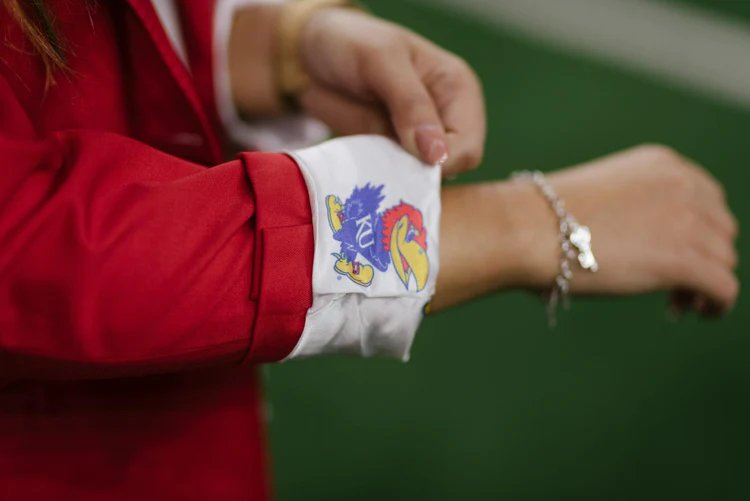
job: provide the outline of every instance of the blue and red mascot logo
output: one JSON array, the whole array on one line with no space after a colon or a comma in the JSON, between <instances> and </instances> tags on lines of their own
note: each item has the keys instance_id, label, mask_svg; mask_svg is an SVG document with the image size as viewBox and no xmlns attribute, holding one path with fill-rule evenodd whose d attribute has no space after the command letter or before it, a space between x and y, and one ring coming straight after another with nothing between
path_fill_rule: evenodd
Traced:
<instances>
[{"instance_id":1,"label":"blue and red mascot logo","mask_svg":"<svg viewBox=\"0 0 750 501\"><path fill-rule=\"evenodd\" d=\"M386 198L382 195L383 185L375 187L368 184L362 187L356 187L343 205L337 195L328 195L325 200L329 224L333 232L333 238L341 243L341 251L333 255L336 259L333 270L362 286L370 286L377 271L386 272L391 264L406 289L410 289L410 283L413 282L417 292L425 287L429 273L429 264L426 239L427 235L421 212L413 206L403 202L382 212L378 212L381 202ZM360 256L370 264L362 262Z\"/></svg>"}]
</instances>

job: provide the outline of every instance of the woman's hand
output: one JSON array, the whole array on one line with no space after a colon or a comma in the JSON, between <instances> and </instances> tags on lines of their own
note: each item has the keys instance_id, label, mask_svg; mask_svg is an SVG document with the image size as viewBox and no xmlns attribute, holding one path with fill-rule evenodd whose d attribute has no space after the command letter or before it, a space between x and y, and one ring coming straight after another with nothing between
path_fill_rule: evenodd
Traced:
<instances>
[{"instance_id":1,"label":"woman's hand","mask_svg":"<svg viewBox=\"0 0 750 501\"><path fill-rule=\"evenodd\" d=\"M485 113L481 86L475 74L463 60L403 28L362 13L345 9L326 9L315 15L306 27L302 42L302 56L306 68L314 80L314 84L302 97L303 107L342 133L387 133L392 130L405 148L431 165L437 163L445 156L444 173L449 176L477 167L482 159L485 139Z\"/></svg>"},{"instance_id":2,"label":"woman's hand","mask_svg":"<svg viewBox=\"0 0 750 501\"><path fill-rule=\"evenodd\" d=\"M550 177L551 182L572 213L592 230L593 248L600 265L598 273L578 271L572 284L574 292L629 294L659 290L690 291L695 298L692 306L704 313L727 310L735 303L740 286L734 272L738 260L734 242L739 228L727 205L723 188L707 171L667 147L649 145L625 151L576 168L559 172Z\"/></svg>"},{"instance_id":3,"label":"woman's hand","mask_svg":"<svg viewBox=\"0 0 750 501\"><path fill-rule=\"evenodd\" d=\"M485 112L481 87L477 77L464 61L404 28L352 9L326 8L314 14L304 27L301 39L302 63L312 79L311 85L299 98L304 111L320 119L340 134L376 133L393 136L409 151L431 165L446 159L444 175L453 175L477 167L483 156L485 136ZM277 113L281 108L273 80L275 27L279 17L279 6L262 4L248 8L236 14L229 50L230 70L234 97L242 112L249 117Z\"/></svg>"},{"instance_id":4,"label":"woman's hand","mask_svg":"<svg viewBox=\"0 0 750 501\"><path fill-rule=\"evenodd\" d=\"M738 230L736 221L727 206L722 187L705 170L664 146L641 146L576 167L552 173L547 177L572 214L592 231L592 248L600 266L596 274L576 268L571 285L574 293L595 294L633 294L661 290L676 291L679 307L692 307L704 313L722 312L734 306L740 286L733 270L738 263L734 243ZM468 185L444 190L441 232L441 270L434 304L438 309L493 290L514 287L541 289L550 287L559 269L560 249L557 220L547 202L530 182L504 182L484 185Z\"/></svg>"}]
</instances>

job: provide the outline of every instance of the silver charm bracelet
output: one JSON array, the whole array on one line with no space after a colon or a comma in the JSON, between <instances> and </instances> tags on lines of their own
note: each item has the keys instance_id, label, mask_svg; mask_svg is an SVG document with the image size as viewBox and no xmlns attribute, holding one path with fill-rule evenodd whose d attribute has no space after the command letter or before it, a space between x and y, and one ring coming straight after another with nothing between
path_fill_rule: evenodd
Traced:
<instances>
[{"instance_id":1,"label":"silver charm bracelet","mask_svg":"<svg viewBox=\"0 0 750 501\"><path fill-rule=\"evenodd\" d=\"M556 314L558 306L562 302L564 310L569 308L569 301L570 283L573 277L571 264L576 258L582 269L592 272L598 271L598 264L591 248L591 233L588 227L580 224L565 208L564 202L557 194L542 172L538 171L521 171L513 174L511 178L519 180L529 180L538 188L557 216L559 225L559 237L561 250L560 267L559 272L554 281L548 296L547 310L548 322L551 328L556 325Z\"/></svg>"}]
</instances>

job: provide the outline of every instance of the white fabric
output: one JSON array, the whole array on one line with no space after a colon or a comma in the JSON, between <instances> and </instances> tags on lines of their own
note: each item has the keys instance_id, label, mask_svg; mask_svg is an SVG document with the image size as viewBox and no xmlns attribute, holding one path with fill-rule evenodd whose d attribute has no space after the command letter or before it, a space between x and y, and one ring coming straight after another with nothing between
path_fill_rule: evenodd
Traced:
<instances>
[{"instance_id":1,"label":"white fabric","mask_svg":"<svg viewBox=\"0 0 750 501\"><path fill-rule=\"evenodd\" d=\"M264 3L280 3L285 0L217 0L214 12L214 81L217 103L217 110L225 130L230 139L242 148L269 151L280 151L286 148L301 148L325 140L330 133L327 127L319 121L301 115L287 116L270 119L256 120L251 123L242 120L238 113L231 96L227 56L227 48L234 14L237 9L253 4ZM187 54L175 0L151 0L168 37L179 58L187 65Z\"/></svg>"},{"instance_id":2,"label":"white fabric","mask_svg":"<svg viewBox=\"0 0 750 501\"><path fill-rule=\"evenodd\" d=\"M440 168L425 166L390 140L379 136L356 136L329 141L316 146L289 152L299 165L306 182L312 207L315 245L313 272L313 304L307 315L304 330L297 345L287 359L337 353L349 353L363 356L384 355L406 360L426 304L434 293L439 264ZM423 219L429 268L426 283L417 291L416 277L410 276L405 284L394 269L392 260L384 271L374 268L371 284L365 286L336 271L334 267L338 260L333 254L341 254L342 246L335 238L328 214L327 195L335 195L345 205L355 188L363 188L369 184L371 188L381 186L384 198L378 205L375 219L382 218L383 212L404 202L419 210ZM227 47L234 12L240 7L261 2L280 2L285 0L217 0L214 21L214 74L217 105L221 120L232 140L248 148L276 151L299 148L322 141L328 134L327 128L319 122L303 117L290 117L247 124L240 118L231 97L227 57ZM153 0L155 9L178 55L187 64L185 47L174 0ZM374 245L381 245L376 240L386 238L381 228L369 227L370 220L361 222L359 237ZM364 255L357 254L357 262L362 266L372 266Z\"/></svg>"},{"instance_id":3,"label":"white fabric","mask_svg":"<svg viewBox=\"0 0 750 501\"><path fill-rule=\"evenodd\" d=\"M187 53L182 33L182 27L179 21L177 7L174 0L152 0L153 6L168 37L175 51L183 63L187 66Z\"/></svg>"},{"instance_id":4,"label":"white fabric","mask_svg":"<svg viewBox=\"0 0 750 501\"><path fill-rule=\"evenodd\" d=\"M439 264L440 168L424 165L393 142L381 136L354 136L333 140L307 149L290 152L300 167L307 184L312 207L315 242L313 277L313 302L301 339L289 358L343 352L369 356L376 354L394 356L407 361L412 340L423 315L423 309L434 293ZM362 206L362 197L352 196L354 189L368 186L373 189L382 185L383 200L377 206L377 216L371 217L369 210L352 220L350 228L357 228L348 241L357 241L370 249L392 236L377 224L386 210L405 203L420 211L426 233L426 250L429 266L427 282L422 290L417 290L416 278L410 275L406 284L397 274L390 254L387 269L379 271L367 257L357 252L356 258L362 266L374 266L374 276L371 283L365 286L338 272L334 268L343 249L342 242L334 238L334 230L329 220L328 195L337 196L345 209L351 204Z\"/></svg>"}]
</instances>

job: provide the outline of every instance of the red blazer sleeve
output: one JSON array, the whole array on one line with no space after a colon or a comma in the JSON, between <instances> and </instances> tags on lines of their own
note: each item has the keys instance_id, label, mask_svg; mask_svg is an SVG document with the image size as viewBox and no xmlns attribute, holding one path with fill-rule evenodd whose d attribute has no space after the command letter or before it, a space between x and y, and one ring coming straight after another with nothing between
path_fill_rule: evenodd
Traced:
<instances>
[{"instance_id":1,"label":"red blazer sleeve","mask_svg":"<svg viewBox=\"0 0 750 501\"><path fill-rule=\"evenodd\" d=\"M103 377L171 371L206 365L279 360L292 350L303 328L306 310L310 306L313 245L310 208L305 184L295 163L285 155L252 153L210 169L165 154L139 142L115 134L81 130L62 131L43 138L34 138L21 108L4 81L0 82L0 378Z\"/></svg>"}]
</instances>

